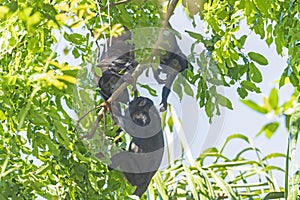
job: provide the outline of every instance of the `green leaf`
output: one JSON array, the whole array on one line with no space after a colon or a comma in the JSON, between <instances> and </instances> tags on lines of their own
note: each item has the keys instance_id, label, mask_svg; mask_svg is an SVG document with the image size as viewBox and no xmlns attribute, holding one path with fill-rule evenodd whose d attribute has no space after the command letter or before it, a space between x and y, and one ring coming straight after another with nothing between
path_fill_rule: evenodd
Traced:
<instances>
[{"instance_id":1,"label":"green leaf","mask_svg":"<svg viewBox=\"0 0 300 200\"><path fill-rule=\"evenodd\" d=\"M1 109L0 111L0 120L3 121L1 120L6 120L6 118L5 114Z\"/></svg>"},{"instance_id":2,"label":"green leaf","mask_svg":"<svg viewBox=\"0 0 300 200\"><path fill-rule=\"evenodd\" d=\"M196 191L196 186L193 174L192 174L190 169L184 165L183 166L185 173L185 175L187 179L188 185L193 195L193 196L196 200L199 199L197 189Z\"/></svg>"},{"instance_id":3,"label":"green leaf","mask_svg":"<svg viewBox=\"0 0 300 200\"><path fill-rule=\"evenodd\" d=\"M211 98L209 98L206 103L205 106L205 111L208 117L212 117L213 116L213 112L215 108L215 105L212 103Z\"/></svg>"},{"instance_id":4,"label":"green leaf","mask_svg":"<svg viewBox=\"0 0 300 200\"><path fill-rule=\"evenodd\" d=\"M36 111L29 111L29 118L31 122L38 126L43 126L47 127L49 124L48 120L47 120L43 114Z\"/></svg>"},{"instance_id":5,"label":"green leaf","mask_svg":"<svg viewBox=\"0 0 300 200\"><path fill-rule=\"evenodd\" d=\"M242 47L243 47L245 42L247 38L247 35L243 35L239 40L239 42L241 46Z\"/></svg>"},{"instance_id":6,"label":"green leaf","mask_svg":"<svg viewBox=\"0 0 300 200\"><path fill-rule=\"evenodd\" d=\"M63 35L66 40L73 43L77 45L80 45L84 43L85 41L83 35L76 33L68 34L66 33Z\"/></svg>"},{"instance_id":7,"label":"green leaf","mask_svg":"<svg viewBox=\"0 0 300 200\"><path fill-rule=\"evenodd\" d=\"M185 33L186 31L189 35L191 37L200 41L203 41L203 36L201 34L190 31L185 30Z\"/></svg>"},{"instance_id":8,"label":"green leaf","mask_svg":"<svg viewBox=\"0 0 300 200\"><path fill-rule=\"evenodd\" d=\"M181 102L183 96L182 87L183 86L179 83L179 79L176 79L173 85L173 89L174 91L178 96Z\"/></svg>"},{"instance_id":9,"label":"green leaf","mask_svg":"<svg viewBox=\"0 0 300 200\"><path fill-rule=\"evenodd\" d=\"M268 60L262 55L258 53L254 52L249 52L248 55L250 58L251 59L261 65L268 65Z\"/></svg>"},{"instance_id":10,"label":"green leaf","mask_svg":"<svg viewBox=\"0 0 300 200\"><path fill-rule=\"evenodd\" d=\"M258 68L257 68L253 62L252 61L249 65L249 72L250 78L253 82L258 83L262 82L262 75Z\"/></svg>"},{"instance_id":11,"label":"green leaf","mask_svg":"<svg viewBox=\"0 0 300 200\"><path fill-rule=\"evenodd\" d=\"M93 101L91 99L90 95L87 90L81 89L83 90L79 90L80 98L81 102L85 104L86 105L93 105Z\"/></svg>"},{"instance_id":12,"label":"green leaf","mask_svg":"<svg viewBox=\"0 0 300 200\"><path fill-rule=\"evenodd\" d=\"M245 99L240 101L250 108L260 113L264 114L268 113L268 110L265 108L255 103L254 101Z\"/></svg>"},{"instance_id":13,"label":"green leaf","mask_svg":"<svg viewBox=\"0 0 300 200\"><path fill-rule=\"evenodd\" d=\"M41 20L41 14L38 12L35 13L28 18L27 23L29 26L35 25L36 24L40 22Z\"/></svg>"},{"instance_id":14,"label":"green leaf","mask_svg":"<svg viewBox=\"0 0 300 200\"><path fill-rule=\"evenodd\" d=\"M253 1L256 6L259 10L261 12L265 15L269 15L268 13L268 9L270 5L268 0L263 1L259 0L255 0Z\"/></svg>"},{"instance_id":15,"label":"green leaf","mask_svg":"<svg viewBox=\"0 0 300 200\"><path fill-rule=\"evenodd\" d=\"M294 199L299 195L300 195L298 191L299 191L298 187L299 188L298 184L300 183L300 173L299 168L293 175L293 176L289 178L289 187L288 189L289 191L287 200ZM299 200L299 199L300 198L296 199Z\"/></svg>"},{"instance_id":16,"label":"green leaf","mask_svg":"<svg viewBox=\"0 0 300 200\"><path fill-rule=\"evenodd\" d=\"M76 78L72 76L64 75L60 76L59 75L57 79L63 80L72 84L75 84L76 82Z\"/></svg>"},{"instance_id":17,"label":"green leaf","mask_svg":"<svg viewBox=\"0 0 300 200\"><path fill-rule=\"evenodd\" d=\"M266 42L268 45L269 47L271 45L273 41L272 30L272 24L269 24L266 30L267 35L266 36Z\"/></svg>"},{"instance_id":18,"label":"green leaf","mask_svg":"<svg viewBox=\"0 0 300 200\"><path fill-rule=\"evenodd\" d=\"M4 18L7 13L9 12L9 8L5 6L0 6L0 19Z\"/></svg>"},{"instance_id":19,"label":"green leaf","mask_svg":"<svg viewBox=\"0 0 300 200\"><path fill-rule=\"evenodd\" d=\"M147 89L150 94L150 95L155 96L157 96L157 94L156 90L155 90L148 85L140 84L138 85L141 87Z\"/></svg>"},{"instance_id":20,"label":"green leaf","mask_svg":"<svg viewBox=\"0 0 300 200\"><path fill-rule=\"evenodd\" d=\"M263 199L264 200L276 199L283 198L285 197L284 192L271 192L267 194Z\"/></svg>"},{"instance_id":21,"label":"green leaf","mask_svg":"<svg viewBox=\"0 0 300 200\"><path fill-rule=\"evenodd\" d=\"M300 129L300 104L298 104L295 108L291 116L290 123L290 129L291 139L295 139L294 143L296 144L297 143L296 140L297 140Z\"/></svg>"},{"instance_id":22,"label":"green leaf","mask_svg":"<svg viewBox=\"0 0 300 200\"><path fill-rule=\"evenodd\" d=\"M298 87L299 85L299 80L297 76L294 72L292 72L289 77L290 81L294 87Z\"/></svg>"},{"instance_id":23,"label":"green leaf","mask_svg":"<svg viewBox=\"0 0 300 200\"><path fill-rule=\"evenodd\" d=\"M278 93L277 89L273 88L270 93L269 98L269 102L272 108L275 109L277 108L278 104Z\"/></svg>"},{"instance_id":24,"label":"green leaf","mask_svg":"<svg viewBox=\"0 0 300 200\"><path fill-rule=\"evenodd\" d=\"M263 126L261 129L256 135L257 136L262 135L260 134L264 132L266 137L269 139L271 138L278 128L280 124L278 123L280 122L272 122L270 123L269 123Z\"/></svg>"},{"instance_id":25,"label":"green leaf","mask_svg":"<svg viewBox=\"0 0 300 200\"><path fill-rule=\"evenodd\" d=\"M94 70L95 74L100 77L102 76L102 71L100 67L95 67Z\"/></svg>"},{"instance_id":26,"label":"green leaf","mask_svg":"<svg viewBox=\"0 0 300 200\"><path fill-rule=\"evenodd\" d=\"M192 97L194 96L194 92L192 88L189 84L190 83L185 83L184 86L184 92L188 95Z\"/></svg>"},{"instance_id":27,"label":"green leaf","mask_svg":"<svg viewBox=\"0 0 300 200\"><path fill-rule=\"evenodd\" d=\"M222 95L218 94L217 96L217 100L216 102L224 107L227 107L228 109L233 110L232 104L230 100L226 97Z\"/></svg>"},{"instance_id":28,"label":"green leaf","mask_svg":"<svg viewBox=\"0 0 300 200\"><path fill-rule=\"evenodd\" d=\"M281 88L285 83L285 79L287 78L289 69L290 68L286 67L283 72L280 79L279 84L279 88Z\"/></svg>"},{"instance_id":29,"label":"green leaf","mask_svg":"<svg viewBox=\"0 0 300 200\"><path fill-rule=\"evenodd\" d=\"M241 98L244 99L248 94L248 92L242 87L238 87L237 90L238 93Z\"/></svg>"},{"instance_id":30,"label":"green leaf","mask_svg":"<svg viewBox=\"0 0 300 200\"><path fill-rule=\"evenodd\" d=\"M286 155L282 153L271 153L269 154L262 159L264 161L266 161L270 159L279 158L286 158Z\"/></svg>"},{"instance_id":31,"label":"green leaf","mask_svg":"<svg viewBox=\"0 0 300 200\"><path fill-rule=\"evenodd\" d=\"M261 93L260 87L259 89L254 83L253 83L249 81L245 81L245 80L241 82L241 84L243 87L244 88L247 90L251 91L251 92L255 91L257 93Z\"/></svg>"},{"instance_id":32,"label":"green leaf","mask_svg":"<svg viewBox=\"0 0 300 200\"><path fill-rule=\"evenodd\" d=\"M237 197L228 183L227 183L213 171L210 168L209 171L212 177L216 182L217 184L228 197L231 197L228 199L238 199Z\"/></svg>"},{"instance_id":33,"label":"green leaf","mask_svg":"<svg viewBox=\"0 0 300 200\"><path fill-rule=\"evenodd\" d=\"M80 54L77 48L74 48L72 51L72 53L75 59L79 58L80 56Z\"/></svg>"},{"instance_id":34,"label":"green leaf","mask_svg":"<svg viewBox=\"0 0 300 200\"><path fill-rule=\"evenodd\" d=\"M165 183L164 183L160 172L158 171L157 171L153 178L155 183L157 184L157 188L163 200L164 199L168 199L168 196L166 192L166 187Z\"/></svg>"},{"instance_id":35,"label":"green leaf","mask_svg":"<svg viewBox=\"0 0 300 200\"><path fill-rule=\"evenodd\" d=\"M169 129L172 130L173 129L174 121L173 123L173 119L174 118L170 117L167 122Z\"/></svg>"},{"instance_id":36,"label":"green leaf","mask_svg":"<svg viewBox=\"0 0 300 200\"><path fill-rule=\"evenodd\" d=\"M18 2L17 2L14 0L15 1L11 1L8 5L9 8L11 12L13 12L17 11L18 7Z\"/></svg>"}]
</instances>

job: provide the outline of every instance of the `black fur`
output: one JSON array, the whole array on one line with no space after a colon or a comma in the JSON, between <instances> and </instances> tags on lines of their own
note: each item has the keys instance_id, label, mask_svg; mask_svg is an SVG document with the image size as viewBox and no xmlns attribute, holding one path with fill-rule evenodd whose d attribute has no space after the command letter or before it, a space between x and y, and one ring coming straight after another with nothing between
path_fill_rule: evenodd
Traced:
<instances>
[{"instance_id":1,"label":"black fur","mask_svg":"<svg viewBox=\"0 0 300 200\"><path fill-rule=\"evenodd\" d=\"M154 106L151 99L143 97L138 97L129 103L129 107L125 112L125 116L119 118L120 126L133 137L132 138L128 151L123 151L115 155L111 159L112 162L108 169L116 169L118 166L126 178L132 185L137 186L134 195L141 196L146 190L152 178L158 169L162 159L164 147L164 142L159 113Z\"/></svg>"}]
</instances>

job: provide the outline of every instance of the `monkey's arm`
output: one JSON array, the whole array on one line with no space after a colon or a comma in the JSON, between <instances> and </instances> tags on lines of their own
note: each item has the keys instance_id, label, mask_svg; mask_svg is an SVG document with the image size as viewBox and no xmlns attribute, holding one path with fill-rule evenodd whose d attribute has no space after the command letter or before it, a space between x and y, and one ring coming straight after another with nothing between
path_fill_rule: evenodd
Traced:
<instances>
[{"instance_id":1,"label":"monkey's arm","mask_svg":"<svg viewBox=\"0 0 300 200\"><path fill-rule=\"evenodd\" d=\"M162 100L160 104L161 105L163 106L160 108L160 112L162 112L166 111L167 107L167 103L168 103L167 101L169 96L172 85L178 73L179 72L174 72L169 75L163 88L162 95Z\"/></svg>"}]
</instances>

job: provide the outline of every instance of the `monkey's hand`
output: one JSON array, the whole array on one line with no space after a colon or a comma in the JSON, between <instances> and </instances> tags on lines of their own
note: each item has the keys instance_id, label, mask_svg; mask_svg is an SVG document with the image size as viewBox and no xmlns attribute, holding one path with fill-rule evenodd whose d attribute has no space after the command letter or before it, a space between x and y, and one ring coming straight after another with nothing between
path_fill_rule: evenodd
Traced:
<instances>
[{"instance_id":1,"label":"monkey's hand","mask_svg":"<svg viewBox=\"0 0 300 200\"><path fill-rule=\"evenodd\" d=\"M163 106L160 108L160 112L163 112L167 110L167 104L168 104L167 100L170 93L170 89L168 87L164 86L163 89L162 96L162 100L160 104L161 105Z\"/></svg>"},{"instance_id":2,"label":"monkey's hand","mask_svg":"<svg viewBox=\"0 0 300 200\"><path fill-rule=\"evenodd\" d=\"M167 110L167 103L168 105L167 101L163 101L159 104L162 105L160 109L160 112L163 112Z\"/></svg>"},{"instance_id":3,"label":"monkey's hand","mask_svg":"<svg viewBox=\"0 0 300 200\"><path fill-rule=\"evenodd\" d=\"M111 108L111 103L110 103L106 101L103 102L103 104L102 102L100 106L104 108L106 112L107 111L111 112L112 111Z\"/></svg>"}]
</instances>

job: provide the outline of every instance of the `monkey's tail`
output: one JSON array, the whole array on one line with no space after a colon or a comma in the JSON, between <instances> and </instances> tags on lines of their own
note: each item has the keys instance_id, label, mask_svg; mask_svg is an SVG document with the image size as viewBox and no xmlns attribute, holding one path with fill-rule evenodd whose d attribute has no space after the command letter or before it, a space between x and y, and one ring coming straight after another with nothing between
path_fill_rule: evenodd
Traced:
<instances>
[{"instance_id":1,"label":"monkey's tail","mask_svg":"<svg viewBox=\"0 0 300 200\"><path fill-rule=\"evenodd\" d=\"M150 182L150 181L142 185L137 186L137 187L134 193L133 194L133 195L137 195L137 196L141 197L147 189Z\"/></svg>"}]
</instances>

